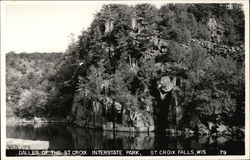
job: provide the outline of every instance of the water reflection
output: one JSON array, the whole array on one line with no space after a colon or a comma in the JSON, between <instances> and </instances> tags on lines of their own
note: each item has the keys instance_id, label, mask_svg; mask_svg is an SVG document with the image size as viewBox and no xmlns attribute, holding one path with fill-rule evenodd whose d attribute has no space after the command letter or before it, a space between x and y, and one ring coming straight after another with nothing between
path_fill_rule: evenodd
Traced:
<instances>
[{"instance_id":1,"label":"water reflection","mask_svg":"<svg viewBox=\"0 0 250 160\"><path fill-rule=\"evenodd\" d=\"M7 138L17 138L31 140L40 140L49 141L49 149L224 149L235 150L232 152L244 153L244 140L237 140L230 137L208 137L210 136L202 137L169 137L164 135L158 134L152 132L148 133L138 133L118 132L114 134L112 131L97 131L89 129L85 129L76 127L70 125L62 124L48 124L35 127L31 125L21 126L7 126Z\"/></svg>"}]
</instances>

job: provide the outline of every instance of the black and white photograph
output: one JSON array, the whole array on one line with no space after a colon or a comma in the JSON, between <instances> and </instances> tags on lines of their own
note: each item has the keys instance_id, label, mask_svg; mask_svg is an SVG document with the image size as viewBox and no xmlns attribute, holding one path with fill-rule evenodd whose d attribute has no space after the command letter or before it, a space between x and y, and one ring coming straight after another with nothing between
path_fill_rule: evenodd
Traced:
<instances>
[{"instance_id":1,"label":"black and white photograph","mask_svg":"<svg viewBox=\"0 0 250 160\"><path fill-rule=\"evenodd\" d=\"M73 158L86 159L95 157L98 159L104 157L108 159L126 158L137 159L151 158L172 159L249 159L249 19L249 2L245 0L234 1L194 1L60 1L1 1L1 159L24 158L34 159L38 158Z\"/></svg>"}]
</instances>

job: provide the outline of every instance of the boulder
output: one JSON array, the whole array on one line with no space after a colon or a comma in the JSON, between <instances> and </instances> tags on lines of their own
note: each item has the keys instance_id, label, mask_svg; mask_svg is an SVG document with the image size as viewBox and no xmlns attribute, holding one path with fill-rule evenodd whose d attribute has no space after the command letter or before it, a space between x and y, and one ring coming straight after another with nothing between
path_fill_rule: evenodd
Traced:
<instances>
[{"instance_id":1,"label":"boulder","mask_svg":"<svg viewBox=\"0 0 250 160\"><path fill-rule=\"evenodd\" d=\"M6 141L6 149L30 149L30 150L34 149L38 150L39 149L48 149L49 147L49 142L47 141L42 141L36 140L38 141L29 140L17 139L11 138L7 138Z\"/></svg>"}]
</instances>

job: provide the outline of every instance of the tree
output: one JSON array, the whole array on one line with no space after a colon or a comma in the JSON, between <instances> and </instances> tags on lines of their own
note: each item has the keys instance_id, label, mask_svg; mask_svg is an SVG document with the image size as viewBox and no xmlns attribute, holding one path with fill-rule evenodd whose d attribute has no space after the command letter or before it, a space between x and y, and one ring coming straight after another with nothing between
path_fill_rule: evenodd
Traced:
<instances>
[{"instance_id":1,"label":"tree","mask_svg":"<svg viewBox=\"0 0 250 160\"><path fill-rule=\"evenodd\" d=\"M47 101L47 95L45 92L34 90L29 90L25 89L21 94L17 110L15 111L17 115L23 118L31 118L43 116L45 115L45 108Z\"/></svg>"}]
</instances>

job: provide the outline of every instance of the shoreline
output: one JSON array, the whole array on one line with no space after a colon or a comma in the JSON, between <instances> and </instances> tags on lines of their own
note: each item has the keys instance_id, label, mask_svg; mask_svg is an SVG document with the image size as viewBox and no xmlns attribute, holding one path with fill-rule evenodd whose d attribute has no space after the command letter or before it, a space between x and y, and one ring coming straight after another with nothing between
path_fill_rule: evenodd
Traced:
<instances>
[{"instance_id":1,"label":"shoreline","mask_svg":"<svg viewBox=\"0 0 250 160\"><path fill-rule=\"evenodd\" d=\"M24 125L29 124L34 125L39 124L56 123L72 123L66 120L67 119L57 118L52 118L54 119L50 118L49 119L45 118L38 118L36 117L32 119L28 119L15 117L7 117L6 120L6 125L12 126L15 125Z\"/></svg>"},{"instance_id":2,"label":"shoreline","mask_svg":"<svg viewBox=\"0 0 250 160\"><path fill-rule=\"evenodd\" d=\"M98 130L107 131L121 132L138 133L156 132L156 130L157 126L139 127L132 127L122 126L118 124L114 124L116 125L115 130L114 130L112 125L108 125L108 123L102 126L98 126L86 127L79 125L75 122L72 122L64 118L40 118L34 117L33 119L29 119L14 117L7 117L6 120L6 126L25 125L31 125L37 128L37 127L41 127L42 125L51 124L61 123L62 124L68 124L81 128ZM227 128L223 130L217 131L217 133L211 133L211 131L207 130L206 131L202 130L197 132L189 128L175 129L177 128L167 128L165 129L166 133L164 133L168 136L187 136L191 137L196 135L203 136L235 136L244 137L245 135L245 131L244 127L236 126L232 126L234 127L227 127Z\"/></svg>"}]
</instances>

